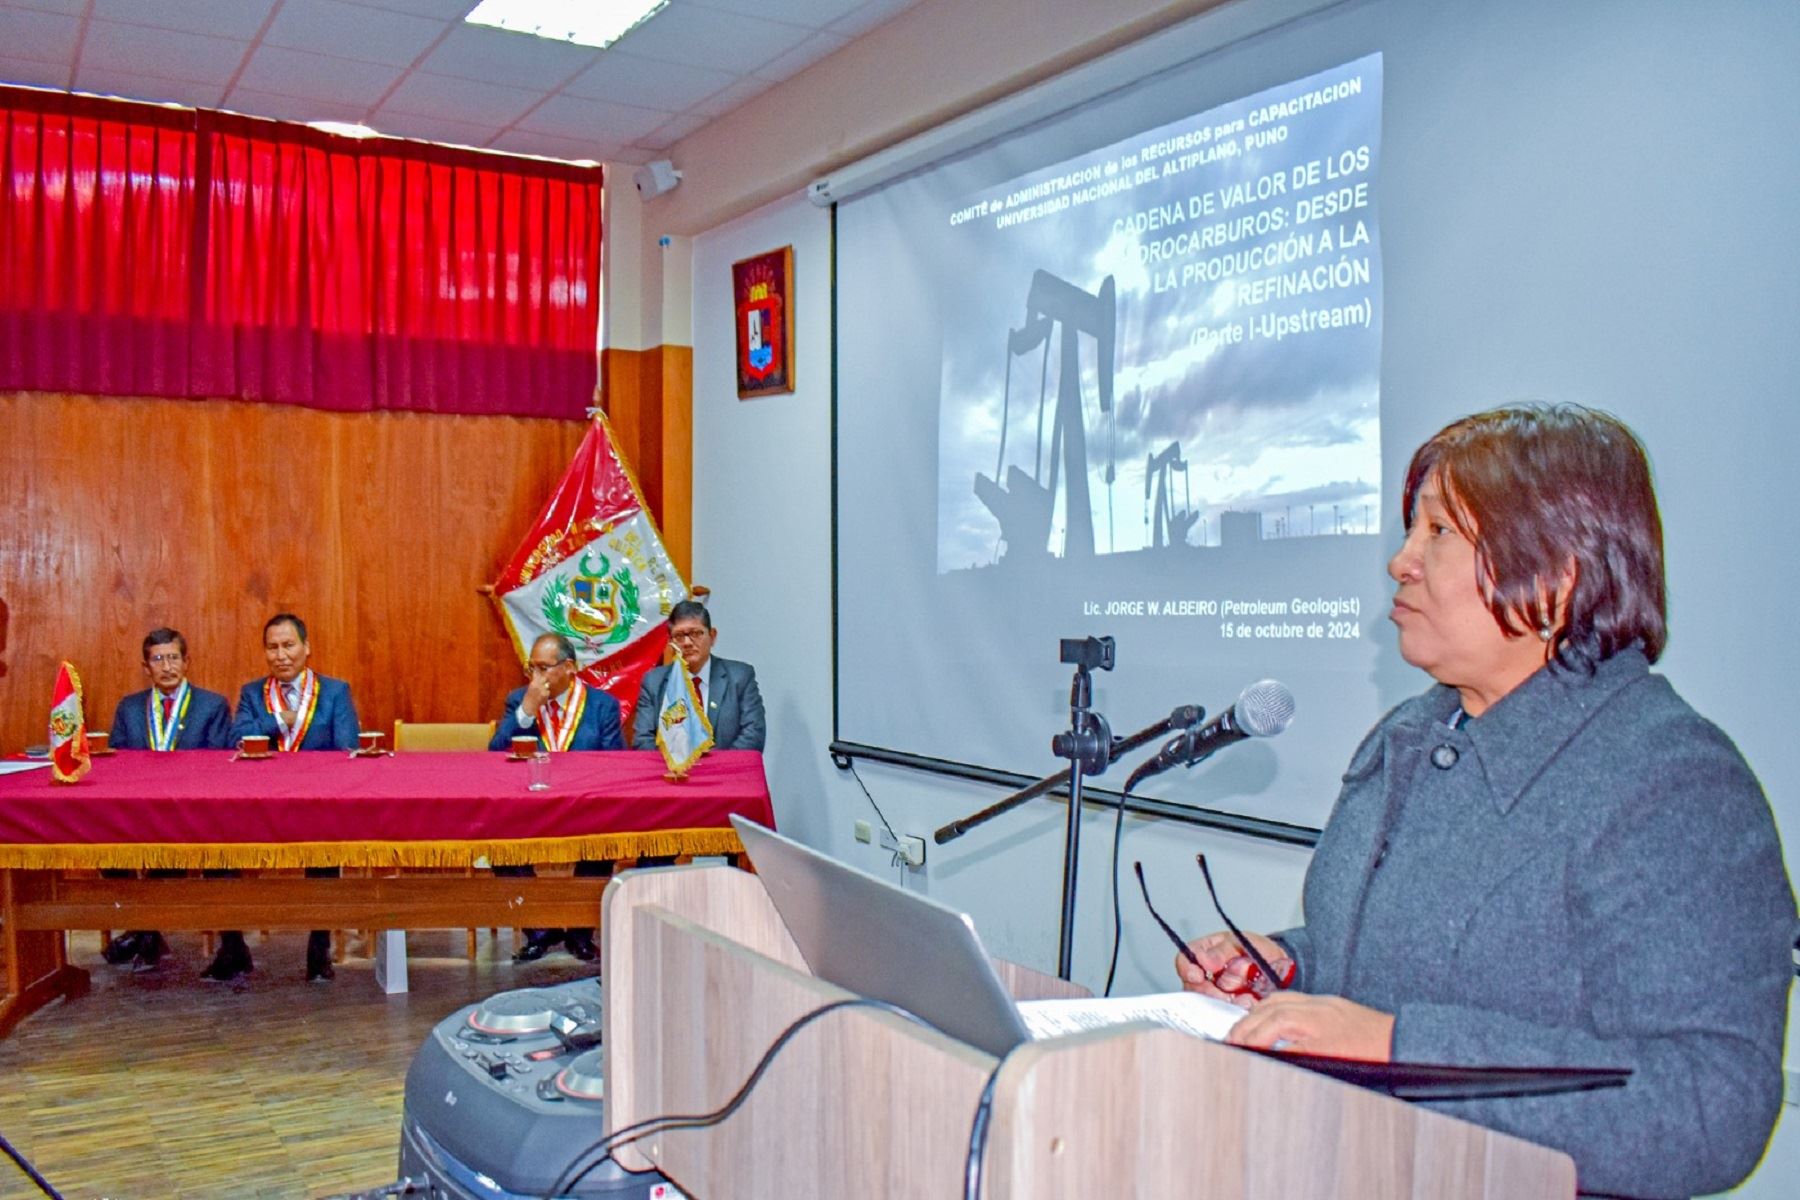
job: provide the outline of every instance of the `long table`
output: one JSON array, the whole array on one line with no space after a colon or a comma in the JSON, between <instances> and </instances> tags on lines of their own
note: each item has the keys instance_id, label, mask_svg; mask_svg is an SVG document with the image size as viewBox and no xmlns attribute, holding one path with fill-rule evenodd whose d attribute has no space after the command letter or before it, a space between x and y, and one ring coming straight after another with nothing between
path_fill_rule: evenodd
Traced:
<instances>
[{"instance_id":1,"label":"long table","mask_svg":"<svg viewBox=\"0 0 1800 1200\"><path fill-rule=\"evenodd\" d=\"M362 928L381 929L592 925L606 880L595 878L496 878L485 873L397 874L401 868L557 862L662 855L737 853L742 848L727 819L733 813L774 824L760 753L721 751L708 754L683 783L669 782L656 751L554 754L548 790L529 791L529 768L498 753L415 753L366 759L321 752L248 760L227 752L121 752L96 760L89 776L73 786L51 784L48 770L0 776L0 935L6 960L5 994L0 997L0 1038L44 1003L86 993L89 976L67 962L64 931L80 929ZM363 877L316 879L284 875L227 879L93 879L94 868L291 868L307 866L371 868Z\"/></svg>"}]
</instances>

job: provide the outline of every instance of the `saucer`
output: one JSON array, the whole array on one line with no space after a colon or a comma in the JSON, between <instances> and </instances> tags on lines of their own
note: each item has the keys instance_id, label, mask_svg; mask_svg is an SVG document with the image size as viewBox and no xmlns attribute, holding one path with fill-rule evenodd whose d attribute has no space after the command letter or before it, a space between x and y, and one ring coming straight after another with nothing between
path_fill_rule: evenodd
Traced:
<instances>
[{"instance_id":1,"label":"saucer","mask_svg":"<svg viewBox=\"0 0 1800 1200\"><path fill-rule=\"evenodd\" d=\"M530 762L536 755L520 755L509 753L505 757L505 761L512 762Z\"/></svg>"},{"instance_id":2,"label":"saucer","mask_svg":"<svg viewBox=\"0 0 1800 1200\"><path fill-rule=\"evenodd\" d=\"M234 757L235 760L242 760L257 761L275 758L277 753L271 750L259 753L253 753L240 750Z\"/></svg>"},{"instance_id":3,"label":"saucer","mask_svg":"<svg viewBox=\"0 0 1800 1200\"><path fill-rule=\"evenodd\" d=\"M88 750L89 757L100 757L113 755L118 752L113 748L109 747L102 750Z\"/></svg>"},{"instance_id":4,"label":"saucer","mask_svg":"<svg viewBox=\"0 0 1800 1200\"><path fill-rule=\"evenodd\" d=\"M352 757L377 758L391 756L395 752L385 749L371 749L367 750L359 748L352 752Z\"/></svg>"}]
</instances>

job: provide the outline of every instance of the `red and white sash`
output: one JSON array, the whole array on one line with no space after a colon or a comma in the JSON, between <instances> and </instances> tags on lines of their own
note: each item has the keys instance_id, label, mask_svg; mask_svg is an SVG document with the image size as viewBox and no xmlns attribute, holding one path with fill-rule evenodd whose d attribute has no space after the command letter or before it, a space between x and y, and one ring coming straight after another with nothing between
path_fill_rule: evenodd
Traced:
<instances>
[{"instance_id":1,"label":"red and white sash","mask_svg":"<svg viewBox=\"0 0 1800 1200\"><path fill-rule=\"evenodd\" d=\"M538 719L542 727L543 743L548 750L561 752L569 750L576 731L579 727L587 699L587 688L578 678L572 682L569 691L560 703L546 703L539 708ZM553 714L552 708L560 710Z\"/></svg>"},{"instance_id":2,"label":"red and white sash","mask_svg":"<svg viewBox=\"0 0 1800 1200\"><path fill-rule=\"evenodd\" d=\"M317 676L309 667L298 682L298 696L295 708L296 718L291 726L282 727L278 749L284 752L293 752L299 749L309 729L316 711L318 696ZM265 704L267 710L272 716L280 710L280 684L273 676L265 679Z\"/></svg>"}]
</instances>

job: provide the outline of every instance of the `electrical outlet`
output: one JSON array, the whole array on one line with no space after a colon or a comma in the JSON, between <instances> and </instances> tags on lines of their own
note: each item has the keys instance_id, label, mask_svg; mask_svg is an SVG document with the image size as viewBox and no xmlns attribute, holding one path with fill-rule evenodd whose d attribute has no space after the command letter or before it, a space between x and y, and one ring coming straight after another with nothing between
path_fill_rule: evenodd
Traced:
<instances>
[{"instance_id":1,"label":"electrical outlet","mask_svg":"<svg viewBox=\"0 0 1800 1200\"><path fill-rule=\"evenodd\" d=\"M872 839L872 828L870 822L866 820L857 820L854 824L854 834L855 840L861 843L870 843Z\"/></svg>"},{"instance_id":2,"label":"electrical outlet","mask_svg":"<svg viewBox=\"0 0 1800 1200\"><path fill-rule=\"evenodd\" d=\"M907 865L915 868L924 866L926 852L924 838L914 836L907 836L900 839L899 852L902 859Z\"/></svg>"}]
</instances>

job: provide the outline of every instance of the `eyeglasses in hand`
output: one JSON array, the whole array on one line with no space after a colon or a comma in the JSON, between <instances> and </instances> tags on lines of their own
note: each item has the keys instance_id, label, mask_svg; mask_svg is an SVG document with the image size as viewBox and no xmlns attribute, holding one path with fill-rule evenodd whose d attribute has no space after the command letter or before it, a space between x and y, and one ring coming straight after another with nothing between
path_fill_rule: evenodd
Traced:
<instances>
[{"instance_id":1,"label":"eyeglasses in hand","mask_svg":"<svg viewBox=\"0 0 1800 1200\"><path fill-rule=\"evenodd\" d=\"M1195 856L1215 912L1252 962L1245 970L1242 984L1229 988L1220 983L1220 977L1207 970L1190 947L1157 911L1150 899L1141 861L1134 861L1134 869L1147 910L1183 956L1221 990L1233 995L1252 994L1260 998L1291 985L1296 972L1295 964L1290 961L1285 972L1276 971L1253 943L1225 913L1220 903L1203 852Z\"/></svg>"}]
</instances>

